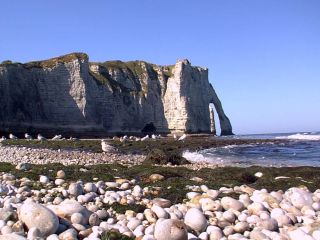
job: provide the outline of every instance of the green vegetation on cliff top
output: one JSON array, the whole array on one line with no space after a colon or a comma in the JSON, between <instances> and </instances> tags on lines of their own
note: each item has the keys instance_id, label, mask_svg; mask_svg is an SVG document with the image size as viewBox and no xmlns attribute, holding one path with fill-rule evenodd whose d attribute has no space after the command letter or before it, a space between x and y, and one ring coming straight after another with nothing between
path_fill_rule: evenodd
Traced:
<instances>
[{"instance_id":1,"label":"green vegetation on cliff top","mask_svg":"<svg viewBox=\"0 0 320 240\"><path fill-rule=\"evenodd\" d=\"M135 76L141 76L145 71L144 67L142 66L147 66L145 65L149 64L143 61L131 61L127 62L117 61L107 61L103 63L100 63L100 65L108 69L119 69L128 70Z\"/></svg>"},{"instance_id":2,"label":"green vegetation on cliff top","mask_svg":"<svg viewBox=\"0 0 320 240\"><path fill-rule=\"evenodd\" d=\"M29 69L30 68L51 68L55 66L59 63L66 63L71 61L75 59L84 60L88 60L88 55L84 53L76 52L74 53L72 53L64 55L57 57L51 58L46 60L34 61L28 62L23 64L19 63L12 62L11 60L6 60L0 63L0 67L1 65L4 66L14 64L19 64Z\"/></svg>"},{"instance_id":3,"label":"green vegetation on cliff top","mask_svg":"<svg viewBox=\"0 0 320 240\"><path fill-rule=\"evenodd\" d=\"M164 74L167 78L172 77L173 77L174 73L173 71L175 66L176 65L167 65L169 66L164 66L163 68L163 72Z\"/></svg>"},{"instance_id":4,"label":"green vegetation on cliff top","mask_svg":"<svg viewBox=\"0 0 320 240\"><path fill-rule=\"evenodd\" d=\"M117 61L105 61L107 62L99 63L93 63L103 68L104 68L106 73L108 74L104 74L100 72L100 74L89 71L89 72L100 84L105 85L106 85L112 88L112 90L117 90L115 89L121 90L121 92L127 93L133 95L137 95L143 97L145 92L147 92L147 88L143 82L144 81L140 81L141 87L140 91L131 91L120 83L112 79L112 78L109 74L110 69L112 71L116 70L120 71L125 72L132 78L141 79L142 75L148 70L144 69L147 68L148 63L147 63L143 61L131 61L127 62Z\"/></svg>"},{"instance_id":5,"label":"green vegetation on cliff top","mask_svg":"<svg viewBox=\"0 0 320 240\"><path fill-rule=\"evenodd\" d=\"M70 54L69 54L53 58L47 60L39 61L34 61L23 64L24 67L29 68L51 68L55 66L59 63L64 63L69 62L75 59L84 60L88 60L88 55L83 53L72 53Z\"/></svg>"},{"instance_id":6,"label":"green vegetation on cliff top","mask_svg":"<svg viewBox=\"0 0 320 240\"><path fill-rule=\"evenodd\" d=\"M128 70L135 76L139 76L146 72L143 66L149 65L155 67L157 65L138 60L125 62L117 60L110 61L95 63L108 69L124 69ZM59 63L64 63L69 62L75 59L84 60L88 60L88 55L84 53L76 52L65 55L45 60L35 61L28 62L22 65L27 68L34 68L32 67L41 68L48 68L53 67ZM169 77L172 76L172 72L174 65L169 65L167 66L163 66L164 75ZM9 60L5 60L0 63L0 65L5 65L16 64Z\"/></svg>"},{"instance_id":7,"label":"green vegetation on cliff top","mask_svg":"<svg viewBox=\"0 0 320 240\"><path fill-rule=\"evenodd\" d=\"M0 65L9 65L14 63L10 60L5 60L1 62Z\"/></svg>"},{"instance_id":8,"label":"green vegetation on cliff top","mask_svg":"<svg viewBox=\"0 0 320 240\"><path fill-rule=\"evenodd\" d=\"M130 61L126 62L118 61L110 61L95 63L91 64L96 64L106 69L108 73L110 69L112 70L116 69L122 71L126 71L132 77L137 79L141 79L141 76L148 71L148 65L152 67L150 74L155 73L155 67L162 68L163 73L166 78L173 77L173 70L175 65L162 66L158 66L154 64L148 63L144 61L137 61ZM55 66L60 63L66 63L71 61L75 59L84 60L88 60L87 54L83 53L73 53L53 58L46 60L38 61L34 61L23 64L19 63L14 63L10 60L6 60L1 63L0 66L6 66L15 64L22 65L23 67L28 69L33 68L51 68ZM118 90L119 91L130 94L131 96L135 96L144 97L148 90L146 84L142 81L140 81L141 89L137 91L131 91L120 83L114 80L109 76L93 72L94 71L89 70L89 74L100 84L106 86L114 91Z\"/></svg>"},{"instance_id":9,"label":"green vegetation on cliff top","mask_svg":"<svg viewBox=\"0 0 320 240\"><path fill-rule=\"evenodd\" d=\"M130 61L126 62L118 61L107 61L103 63L100 63L100 65L106 68L111 69L123 69L130 70L133 75L138 76L139 76L146 72L145 71L144 66L150 65L151 66L154 68L155 67L159 67L163 69L163 72L165 76L169 77L173 76L173 70L175 65L162 66L158 66L154 64L145 62L146 61L141 61L135 60L137 61Z\"/></svg>"}]
</instances>

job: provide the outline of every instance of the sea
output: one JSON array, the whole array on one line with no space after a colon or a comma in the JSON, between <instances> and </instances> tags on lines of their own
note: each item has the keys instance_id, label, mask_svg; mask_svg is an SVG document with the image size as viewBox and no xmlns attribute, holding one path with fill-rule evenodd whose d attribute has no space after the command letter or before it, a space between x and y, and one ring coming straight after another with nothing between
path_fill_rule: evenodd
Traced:
<instances>
[{"instance_id":1,"label":"sea","mask_svg":"<svg viewBox=\"0 0 320 240\"><path fill-rule=\"evenodd\" d=\"M191 162L204 162L222 166L237 166L242 167L255 166L278 167L290 167L307 166L320 167L320 132L298 132L296 133L286 133L264 134L244 135L224 136L218 138L243 139L283 139L288 141L278 141L267 143L260 143L244 145L231 145L203 150L196 152L185 151L182 155Z\"/></svg>"}]
</instances>

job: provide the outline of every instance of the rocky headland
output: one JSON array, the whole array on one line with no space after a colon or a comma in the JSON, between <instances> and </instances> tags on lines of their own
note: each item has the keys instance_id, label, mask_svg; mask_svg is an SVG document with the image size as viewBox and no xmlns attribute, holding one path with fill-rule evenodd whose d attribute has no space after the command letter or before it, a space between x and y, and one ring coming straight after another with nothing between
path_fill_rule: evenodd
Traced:
<instances>
[{"instance_id":1,"label":"rocky headland","mask_svg":"<svg viewBox=\"0 0 320 240\"><path fill-rule=\"evenodd\" d=\"M87 55L82 53L74 53L52 59L22 64L5 61L0 66L0 134L13 132L18 135L26 132L34 134L40 132L46 136L59 132L66 135L93 137L129 133L135 134L151 130L160 133L182 132L195 133L215 133L215 125L213 112L209 109L209 105L213 104L219 117L222 135L232 134L232 128L229 120L224 113L221 103L214 89L208 79L208 69L192 66L188 60L178 60L174 65L160 66L142 61L120 62L122 61L89 62Z\"/></svg>"}]
</instances>

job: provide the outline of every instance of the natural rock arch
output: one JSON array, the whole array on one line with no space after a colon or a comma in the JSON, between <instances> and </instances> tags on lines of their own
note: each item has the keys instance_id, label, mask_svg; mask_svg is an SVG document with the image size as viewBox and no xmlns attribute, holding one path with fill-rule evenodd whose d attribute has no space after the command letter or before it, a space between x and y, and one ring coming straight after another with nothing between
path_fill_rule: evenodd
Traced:
<instances>
[{"instance_id":1,"label":"natural rock arch","mask_svg":"<svg viewBox=\"0 0 320 240\"><path fill-rule=\"evenodd\" d=\"M221 129L221 135L233 135L232 128L229 118L226 116L223 110L222 105L216 93L211 84L210 85L211 89L210 94L210 99L209 103L211 103L213 104L218 115Z\"/></svg>"}]
</instances>

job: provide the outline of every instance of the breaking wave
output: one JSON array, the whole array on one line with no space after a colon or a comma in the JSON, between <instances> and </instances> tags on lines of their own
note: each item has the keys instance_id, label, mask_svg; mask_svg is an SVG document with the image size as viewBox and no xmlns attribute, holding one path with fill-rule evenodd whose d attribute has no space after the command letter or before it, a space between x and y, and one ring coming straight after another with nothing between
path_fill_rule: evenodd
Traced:
<instances>
[{"instance_id":1,"label":"breaking wave","mask_svg":"<svg viewBox=\"0 0 320 240\"><path fill-rule=\"evenodd\" d=\"M221 166L242 166L244 167L256 165L263 166L270 166L279 167L286 166L290 167L297 166L315 166L320 167L320 132L315 132L313 133L303 133L281 134L255 135L237 136L237 138L242 139L284 139L290 141L278 141L267 143L263 143L240 145L231 145L203 150L196 152L187 151L183 153L183 157L192 162L208 163Z\"/></svg>"},{"instance_id":2,"label":"breaking wave","mask_svg":"<svg viewBox=\"0 0 320 240\"><path fill-rule=\"evenodd\" d=\"M213 161L210 158L206 157L200 153L196 152L193 152L185 151L182 155L184 158L191 162L196 163L205 163Z\"/></svg>"},{"instance_id":3,"label":"breaking wave","mask_svg":"<svg viewBox=\"0 0 320 240\"><path fill-rule=\"evenodd\" d=\"M310 134L306 133L300 134L302 133L299 133L295 134L287 136L280 136L275 138L278 139L283 139L296 140L300 140L315 141L319 141L320 139L320 135L318 134Z\"/></svg>"}]
</instances>

